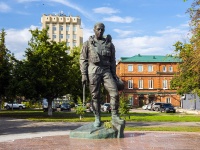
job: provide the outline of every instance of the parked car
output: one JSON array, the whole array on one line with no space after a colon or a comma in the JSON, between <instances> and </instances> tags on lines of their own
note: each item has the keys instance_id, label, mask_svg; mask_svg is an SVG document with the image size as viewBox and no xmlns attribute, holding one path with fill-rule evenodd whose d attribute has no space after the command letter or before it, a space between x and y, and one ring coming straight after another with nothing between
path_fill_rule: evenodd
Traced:
<instances>
[{"instance_id":1,"label":"parked car","mask_svg":"<svg viewBox=\"0 0 200 150\"><path fill-rule=\"evenodd\" d=\"M147 106L147 110L152 110L152 107L153 103L149 103Z\"/></svg>"},{"instance_id":2,"label":"parked car","mask_svg":"<svg viewBox=\"0 0 200 150\"><path fill-rule=\"evenodd\" d=\"M170 103L165 103L161 105L160 112L164 112L163 111L167 113L170 112L171 112L175 113L176 111L176 110L172 104Z\"/></svg>"},{"instance_id":3,"label":"parked car","mask_svg":"<svg viewBox=\"0 0 200 150\"><path fill-rule=\"evenodd\" d=\"M109 112L111 112L111 108L110 103L104 103L102 107L102 111L107 112L111 113Z\"/></svg>"},{"instance_id":4,"label":"parked car","mask_svg":"<svg viewBox=\"0 0 200 150\"><path fill-rule=\"evenodd\" d=\"M148 105L144 105L143 107L142 105L142 109L147 110L148 109Z\"/></svg>"},{"instance_id":5,"label":"parked car","mask_svg":"<svg viewBox=\"0 0 200 150\"><path fill-rule=\"evenodd\" d=\"M60 110L63 111L64 110L71 111L71 107L69 103L62 103L60 106Z\"/></svg>"},{"instance_id":6,"label":"parked car","mask_svg":"<svg viewBox=\"0 0 200 150\"><path fill-rule=\"evenodd\" d=\"M160 111L160 107L162 104L166 104L162 102L157 102L152 105L152 110L155 111Z\"/></svg>"},{"instance_id":7,"label":"parked car","mask_svg":"<svg viewBox=\"0 0 200 150\"><path fill-rule=\"evenodd\" d=\"M13 108L14 109L21 109L19 110L24 109L25 109L25 104L13 103L14 104L10 103L5 103L4 106L4 108L8 110Z\"/></svg>"},{"instance_id":8,"label":"parked car","mask_svg":"<svg viewBox=\"0 0 200 150\"><path fill-rule=\"evenodd\" d=\"M42 102L42 107L44 112L47 112L48 110L48 103L47 99L43 99ZM53 100L52 102L52 110L53 112L57 110L57 107L55 103L54 102Z\"/></svg>"}]
</instances>

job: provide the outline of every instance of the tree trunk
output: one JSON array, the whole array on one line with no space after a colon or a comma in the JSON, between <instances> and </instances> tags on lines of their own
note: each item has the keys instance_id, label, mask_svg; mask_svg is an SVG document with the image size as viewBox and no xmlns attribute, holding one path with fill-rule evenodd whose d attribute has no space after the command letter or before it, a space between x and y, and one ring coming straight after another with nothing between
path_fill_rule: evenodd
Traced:
<instances>
[{"instance_id":1,"label":"tree trunk","mask_svg":"<svg viewBox=\"0 0 200 150\"><path fill-rule=\"evenodd\" d=\"M48 116L52 116L52 99L47 99L48 103Z\"/></svg>"},{"instance_id":2,"label":"tree trunk","mask_svg":"<svg viewBox=\"0 0 200 150\"><path fill-rule=\"evenodd\" d=\"M0 98L0 110L1 112L2 101Z\"/></svg>"}]
</instances>

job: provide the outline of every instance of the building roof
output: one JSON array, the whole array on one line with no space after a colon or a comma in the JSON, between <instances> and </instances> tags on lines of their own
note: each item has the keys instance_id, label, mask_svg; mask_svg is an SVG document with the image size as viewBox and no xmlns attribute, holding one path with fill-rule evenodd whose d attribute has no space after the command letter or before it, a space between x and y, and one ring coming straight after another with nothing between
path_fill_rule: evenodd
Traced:
<instances>
[{"instance_id":1,"label":"building roof","mask_svg":"<svg viewBox=\"0 0 200 150\"><path fill-rule=\"evenodd\" d=\"M173 57L174 56L169 56L153 55L143 55L139 54L131 57L121 57L120 61L118 62L181 62L181 59Z\"/></svg>"}]
</instances>

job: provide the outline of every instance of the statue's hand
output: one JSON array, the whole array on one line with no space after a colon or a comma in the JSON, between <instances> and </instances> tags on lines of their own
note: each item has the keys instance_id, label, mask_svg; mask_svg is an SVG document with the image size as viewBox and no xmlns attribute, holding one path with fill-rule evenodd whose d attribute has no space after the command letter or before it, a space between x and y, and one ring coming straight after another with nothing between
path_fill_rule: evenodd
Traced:
<instances>
[{"instance_id":1,"label":"statue's hand","mask_svg":"<svg viewBox=\"0 0 200 150\"><path fill-rule=\"evenodd\" d=\"M82 84L84 85L85 83L85 85L89 82L88 75L82 75Z\"/></svg>"}]
</instances>

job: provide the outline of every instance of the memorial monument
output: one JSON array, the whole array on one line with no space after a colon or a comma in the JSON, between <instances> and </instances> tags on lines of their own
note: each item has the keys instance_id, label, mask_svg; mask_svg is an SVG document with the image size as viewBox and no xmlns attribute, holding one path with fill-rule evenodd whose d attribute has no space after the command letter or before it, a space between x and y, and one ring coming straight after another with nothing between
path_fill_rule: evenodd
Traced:
<instances>
[{"instance_id":1,"label":"memorial monument","mask_svg":"<svg viewBox=\"0 0 200 150\"><path fill-rule=\"evenodd\" d=\"M118 91L123 90L124 86L123 82L117 77L116 72L115 48L112 42L112 39L110 35L108 35L105 37L103 36L105 29L105 25L102 23L96 23L93 30L95 35L89 37L89 39L83 45L80 56L80 66L82 77L82 83L84 86L88 84L92 98L91 102L95 118L95 121L92 123L81 127L75 130L70 132L70 138L88 138L92 139L109 138L121 138L125 136L123 134L125 126L125 121L120 118L118 110L119 108L119 96ZM100 101L100 88L102 84L108 92L110 96L111 113L112 121L111 119L112 128L105 128L105 126L101 120Z\"/></svg>"}]
</instances>

